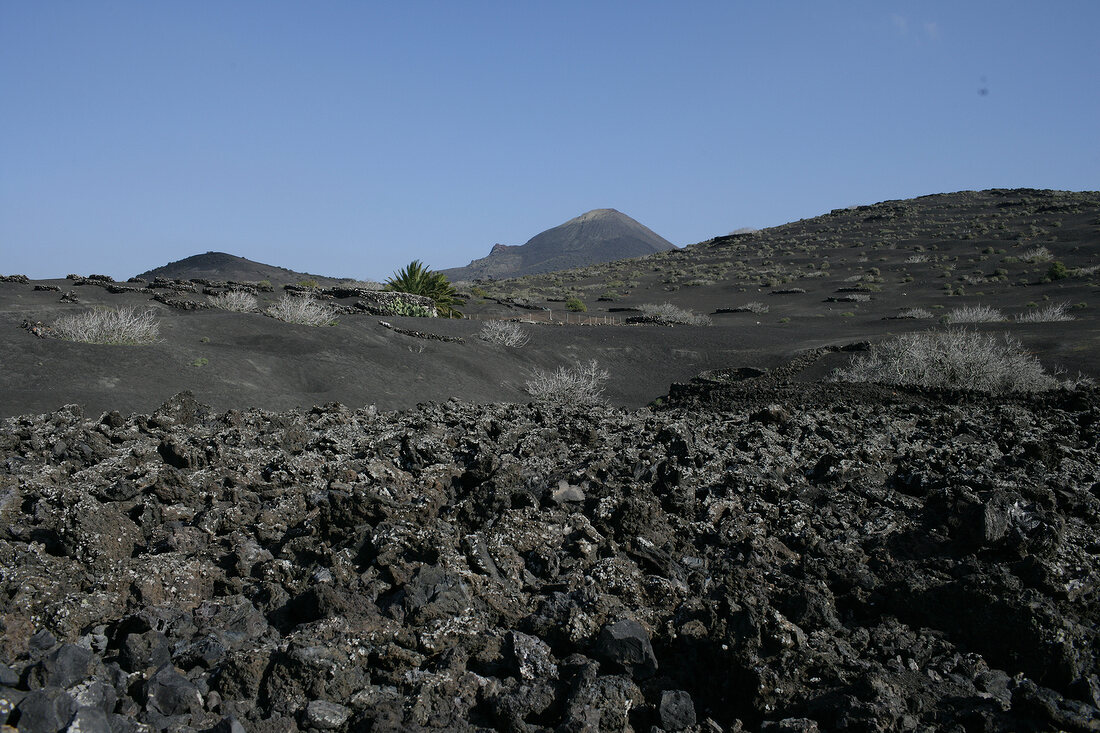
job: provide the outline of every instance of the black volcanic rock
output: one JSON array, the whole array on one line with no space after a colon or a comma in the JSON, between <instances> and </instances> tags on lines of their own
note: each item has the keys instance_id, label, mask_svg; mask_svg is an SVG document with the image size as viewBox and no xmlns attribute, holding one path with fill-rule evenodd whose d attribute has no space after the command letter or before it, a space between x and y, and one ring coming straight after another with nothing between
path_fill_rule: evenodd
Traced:
<instances>
[{"instance_id":1,"label":"black volcanic rock","mask_svg":"<svg viewBox=\"0 0 1100 733\"><path fill-rule=\"evenodd\" d=\"M487 257L475 260L465 267L448 269L441 271L452 281L483 279L497 279L549 272L646 255L676 249L674 245L630 217L614 209L596 209L537 235L523 245L513 246L496 244Z\"/></svg>"},{"instance_id":2,"label":"black volcanic rock","mask_svg":"<svg viewBox=\"0 0 1100 733\"><path fill-rule=\"evenodd\" d=\"M260 282L265 280L275 284L297 283L303 280L313 280L323 285L333 285L343 280L294 271L284 268L257 262L223 252L205 252L140 273L135 277L150 282L158 278L187 281L194 278L215 281Z\"/></svg>"},{"instance_id":3,"label":"black volcanic rock","mask_svg":"<svg viewBox=\"0 0 1100 733\"><path fill-rule=\"evenodd\" d=\"M1098 390L1001 397L805 383L795 395L773 378L742 382L697 381L692 406L632 411L602 406L575 411L535 405L430 403L396 414L329 405L309 411L212 413L183 396L155 414L112 419L62 411L0 423L0 507L7 527L0 539L0 720L24 730L325 730L736 731L880 730L1083 731L1097 730L1099 485ZM106 571L58 541L97 504L133 521L141 538ZM105 451L84 459L50 449L76 430L96 431L107 439ZM168 438L207 450L206 464L174 468L156 448ZM110 498L103 489L125 479L146 487L140 494ZM553 502L564 477L584 493L583 501Z\"/></svg>"}]
</instances>

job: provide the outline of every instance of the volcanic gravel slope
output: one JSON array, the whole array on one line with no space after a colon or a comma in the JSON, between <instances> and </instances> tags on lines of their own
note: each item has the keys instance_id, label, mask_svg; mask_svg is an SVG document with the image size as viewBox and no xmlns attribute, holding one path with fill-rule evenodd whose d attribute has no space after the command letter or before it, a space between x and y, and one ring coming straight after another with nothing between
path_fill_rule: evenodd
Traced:
<instances>
[{"instance_id":1,"label":"volcanic gravel slope","mask_svg":"<svg viewBox=\"0 0 1100 733\"><path fill-rule=\"evenodd\" d=\"M298 326L260 315L284 296L283 288L227 281L234 270L219 257L199 257L220 273L217 280L114 283L100 276L36 282L17 275L0 275L0 417L43 412L76 402L88 411L150 412L173 395L186 390L218 410L258 408L281 410L331 402L389 410L410 408L423 401L526 402L525 383L533 372L595 361L611 375L605 395L612 404L633 408L647 405L669 387L703 371L740 367L771 368L804 351L937 328L958 308L998 309L1006 320L966 327L1019 339L1049 369L1100 377L1100 192L1067 192L1021 189L941 194L842 210L757 232L720 237L681 249L574 270L481 284L462 308L473 320L412 318L378 308L378 292L343 285L318 289L290 286L291 291L321 298L337 312L334 327ZM101 307L149 309L161 327L156 343L123 347L66 342L49 335L57 320ZM713 325L621 325L663 302L710 317ZM530 342L520 349L483 342L480 320L522 319ZM258 313L212 310L208 297L239 289L256 291ZM1063 321L1019 321L1064 306ZM589 311L574 314L564 308L566 297L583 299ZM815 378L844 363L840 356L820 361Z\"/></svg>"},{"instance_id":2,"label":"volcanic gravel slope","mask_svg":"<svg viewBox=\"0 0 1100 733\"><path fill-rule=\"evenodd\" d=\"M219 730L802 731L827 730L1087 731L1100 729L1098 552L1100 394L1092 390L1003 399L810 385L793 394L757 387L750 403L712 399L701 381L673 401L695 406L633 411L605 406L574 412L532 405L427 404L405 412L353 411L334 403L308 411L215 413L182 393L150 415L85 415L77 408L6 420L0 433L0 614L0 716L23 731Z\"/></svg>"}]
</instances>

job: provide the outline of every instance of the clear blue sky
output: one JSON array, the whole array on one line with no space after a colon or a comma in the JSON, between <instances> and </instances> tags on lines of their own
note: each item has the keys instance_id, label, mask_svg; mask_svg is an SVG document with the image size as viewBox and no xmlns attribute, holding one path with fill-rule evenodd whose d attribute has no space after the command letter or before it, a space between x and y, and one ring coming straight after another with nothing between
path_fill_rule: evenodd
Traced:
<instances>
[{"instance_id":1,"label":"clear blue sky","mask_svg":"<svg viewBox=\"0 0 1100 733\"><path fill-rule=\"evenodd\" d=\"M680 246L741 228L771 226L854 204L964 189L1031 187L1082 190L1100 189L1100 2L929 1L801 2L570 2L373 2L0 0L0 272L43 277L96 272L122 277L211 249L318 274L380 280L415 257L436 268L464 265L498 242L517 244L592 208L616 207Z\"/></svg>"}]
</instances>

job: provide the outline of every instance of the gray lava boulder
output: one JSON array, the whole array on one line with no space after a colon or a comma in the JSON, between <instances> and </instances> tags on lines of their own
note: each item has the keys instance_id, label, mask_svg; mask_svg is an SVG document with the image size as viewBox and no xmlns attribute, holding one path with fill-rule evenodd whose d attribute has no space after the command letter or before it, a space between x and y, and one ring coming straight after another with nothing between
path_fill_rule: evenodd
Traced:
<instances>
[{"instance_id":1,"label":"gray lava boulder","mask_svg":"<svg viewBox=\"0 0 1100 733\"><path fill-rule=\"evenodd\" d=\"M558 668L554 662L549 645L539 638L515 631L509 631L507 637L507 648L515 672L522 680L549 679L558 679Z\"/></svg>"},{"instance_id":2,"label":"gray lava boulder","mask_svg":"<svg viewBox=\"0 0 1100 733\"><path fill-rule=\"evenodd\" d=\"M189 715L202 709L202 696L195 685L169 664L158 670L145 684L146 707L149 712L166 717Z\"/></svg>"},{"instance_id":3,"label":"gray lava boulder","mask_svg":"<svg viewBox=\"0 0 1100 733\"><path fill-rule=\"evenodd\" d=\"M667 731L680 731L696 724L696 714L694 704L690 696L686 691L678 690L667 690L662 692L658 710L662 728Z\"/></svg>"},{"instance_id":4,"label":"gray lava boulder","mask_svg":"<svg viewBox=\"0 0 1100 733\"><path fill-rule=\"evenodd\" d=\"M598 637L595 647L597 658L608 664L614 669L621 669L637 679L641 679L654 675L658 665L649 636L645 629L636 621L625 619L605 626Z\"/></svg>"},{"instance_id":5,"label":"gray lava boulder","mask_svg":"<svg viewBox=\"0 0 1100 733\"><path fill-rule=\"evenodd\" d=\"M66 729L77 710L77 704L71 695L62 689L52 687L31 691L20 702L17 709L19 714L19 732L24 733L55 733Z\"/></svg>"},{"instance_id":6,"label":"gray lava boulder","mask_svg":"<svg viewBox=\"0 0 1100 733\"><path fill-rule=\"evenodd\" d=\"M52 687L68 688L86 679L93 656L91 650L69 643L62 645L42 659L28 674L28 683L31 688Z\"/></svg>"},{"instance_id":7,"label":"gray lava boulder","mask_svg":"<svg viewBox=\"0 0 1100 733\"><path fill-rule=\"evenodd\" d=\"M344 725L350 716L351 710L346 706L333 702L321 700L313 700L308 703L305 712L305 720L308 725L321 730L330 730L339 728Z\"/></svg>"}]
</instances>

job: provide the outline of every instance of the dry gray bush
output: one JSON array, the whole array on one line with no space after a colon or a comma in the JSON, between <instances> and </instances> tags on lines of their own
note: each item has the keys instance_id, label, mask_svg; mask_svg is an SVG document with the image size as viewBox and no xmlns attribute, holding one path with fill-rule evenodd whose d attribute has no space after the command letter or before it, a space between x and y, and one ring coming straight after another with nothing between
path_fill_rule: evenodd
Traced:
<instances>
[{"instance_id":1,"label":"dry gray bush","mask_svg":"<svg viewBox=\"0 0 1100 733\"><path fill-rule=\"evenodd\" d=\"M644 304L639 307L644 315L655 318L667 323L704 326L713 324L708 316L695 313L667 302L659 305L653 304Z\"/></svg>"},{"instance_id":2,"label":"dry gray bush","mask_svg":"<svg viewBox=\"0 0 1100 733\"><path fill-rule=\"evenodd\" d=\"M924 308L916 307L905 309L899 312L898 318L919 319L932 318L933 316L932 312Z\"/></svg>"},{"instance_id":3,"label":"dry gray bush","mask_svg":"<svg viewBox=\"0 0 1100 733\"><path fill-rule=\"evenodd\" d=\"M609 373L605 370L601 369L596 361L593 360L587 364L570 367L561 367L552 371L535 369L530 380L526 380L526 390L536 402L567 406L590 405L602 402L603 385L609 378Z\"/></svg>"},{"instance_id":4,"label":"dry gray bush","mask_svg":"<svg viewBox=\"0 0 1100 733\"><path fill-rule=\"evenodd\" d=\"M1001 312L988 306L980 305L972 305L955 308L944 316L944 322L949 324L964 323L1001 322L1006 320Z\"/></svg>"},{"instance_id":5,"label":"dry gray bush","mask_svg":"<svg viewBox=\"0 0 1100 733\"><path fill-rule=\"evenodd\" d=\"M155 342L159 335L159 325L152 310L138 311L131 307L100 308L82 313L61 315L53 324L52 331L58 338L71 341L98 344L145 344Z\"/></svg>"},{"instance_id":6,"label":"dry gray bush","mask_svg":"<svg viewBox=\"0 0 1100 733\"><path fill-rule=\"evenodd\" d=\"M258 309L258 302L256 296L250 293L242 291L229 291L208 297L209 301L217 308L229 311L238 312L256 312Z\"/></svg>"},{"instance_id":7,"label":"dry gray bush","mask_svg":"<svg viewBox=\"0 0 1100 733\"><path fill-rule=\"evenodd\" d=\"M516 348L522 347L530 341L524 329L515 323L504 321L491 321L486 323L479 334L479 338L489 343Z\"/></svg>"},{"instance_id":8,"label":"dry gray bush","mask_svg":"<svg viewBox=\"0 0 1100 733\"><path fill-rule=\"evenodd\" d=\"M758 314L764 314L769 312L770 307L762 302L756 301L751 301L739 307L738 310Z\"/></svg>"},{"instance_id":9,"label":"dry gray bush","mask_svg":"<svg viewBox=\"0 0 1100 733\"><path fill-rule=\"evenodd\" d=\"M908 264L915 264L928 262L929 260L928 256L923 254L915 254L908 257L904 262Z\"/></svg>"},{"instance_id":10,"label":"dry gray bush","mask_svg":"<svg viewBox=\"0 0 1100 733\"><path fill-rule=\"evenodd\" d=\"M335 311L330 305L309 297L297 297L285 294L277 303L264 312L268 315L284 322L310 326L323 326L334 325Z\"/></svg>"},{"instance_id":11,"label":"dry gray bush","mask_svg":"<svg viewBox=\"0 0 1100 733\"><path fill-rule=\"evenodd\" d=\"M1025 351L1019 341L1006 334L1001 337L959 329L953 329L941 332L924 332L901 335L873 345L867 353L854 357L848 367L835 370L831 376L832 381L865 382L928 387L977 390L991 393L1044 391L1059 387L1058 380L1045 372L1039 361Z\"/></svg>"},{"instance_id":12,"label":"dry gray bush","mask_svg":"<svg viewBox=\"0 0 1100 733\"><path fill-rule=\"evenodd\" d=\"M1022 254L1020 259L1033 263L1040 263L1050 261L1053 257L1050 251L1044 246L1038 246Z\"/></svg>"},{"instance_id":13,"label":"dry gray bush","mask_svg":"<svg viewBox=\"0 0 1100 733\"><path fill-rule=\"evenodd\" d=\"M1016 316L1015 321L1023 323L1032 323L1050 322L1073 321L1075 317L1066 312L1068 307L1067 303L1049 304L1044 308L1035 309Z\"/></svg>"}]
</instances>

